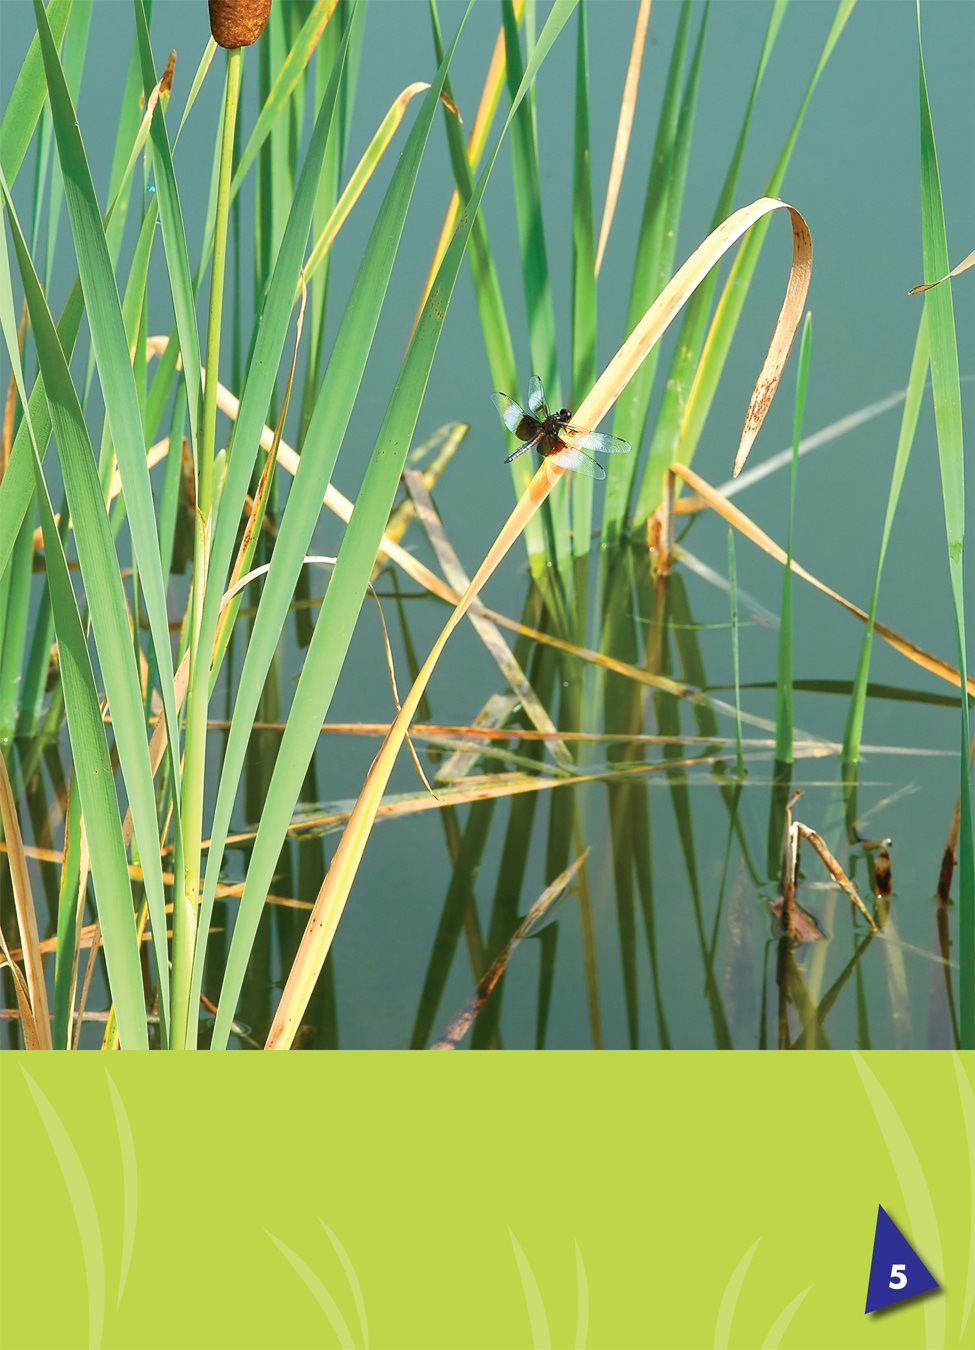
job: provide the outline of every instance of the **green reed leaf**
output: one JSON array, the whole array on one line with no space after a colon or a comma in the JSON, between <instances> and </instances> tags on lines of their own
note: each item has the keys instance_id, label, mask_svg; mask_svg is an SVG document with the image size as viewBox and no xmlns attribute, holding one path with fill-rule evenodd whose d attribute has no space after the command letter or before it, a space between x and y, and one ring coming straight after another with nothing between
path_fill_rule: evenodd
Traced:
<instances>
[{"instance_id":1,"label":"green reed leaf","mask_svg":"<svg viewBox=\"0 0 975 1350\"><path fill-rule=\"evenodd\" d=\"M9 96L0 125L0 168L8 182L12 185L19 171L45 102L46 94L39 37L35 37L32 41ZM54 42L60 46L72 10L73 0L51 0L47 10L47 22Z\"/></svg>"},{"instance_id":2,"label":"green reed leaf","mask_svg":"<svg viewBox=\"0 0 975 1350\"><path fill-rule=\"evenodd\" d=\"M122 482L123 493L160 677L160 689L167 723L174 780L179 781L179 734L173 689L174 678L165 593L156 531L153 498L146 461L142 419L111 260L74 108L40 0L34 2L67 205L91 337Z\"/></svg>"},{"instance_id":3,"label":"green reed leaf","mask_svg":"<svg viewBox=\"0 0 975 1350\"><path fill-rule=\"evenodd\" d=\"M589 86L585 0L579 5L576 65L572 229L572 400L576 404L596 382L597 304L589 110ZM571 495L574 555L579 557L589 553L592 527L593 481L578 474L573 478Z\"/></svg>"},{"instance_id":4,"label":"green reed leaf","mask_svg":"<svg viewBox=\"0 0 975 1350\"><path fill-rule=\"evenodd\" d=\"M966 610L964 588L965 477L963 425L957 343L951 287L947 284L934 287L923 294L930 344L931 381L943 495L948 564L958 646L961 687L965 689L967 674ZM968 756L970 735L968 700L962 698L960 724L960 825L957 854L959 891L960 1025L962 1048L975 1049L975 841L973 835L971 784ZM921 41L920 8L918 4L918 39L921 153L921 235L925 282L944 277L950 269L940 177Z\"/></svg>"},{"instance_id":5,"label":"green reed leaf","mask_svg":"<svg viewBox=\"0 0 975 1350\"><path fill-rule=\"evenodd\" d=\"M150 906L164 1025L168 1012L168 978L165 909L156 809L141 693L118 562L95 465L94 455L80 403L4 179L0 175L0 186L6 206L50 409L54 433L70 509L86 595L90 609L99 661L112 716L115 742L132 813L135 837L145 872L145 887ZM85 710L86 727L94 685L88 686L80 648L74 654L81 691L74 694ZM60 596L51 587L56 622L72 623L71 636L76 648L80 626L74 631L65 593ZM35 480L43 513L46 488L41 492L39 444L31 433ZM64 555L56 529L45 531L45 546ZM93 875L97 850L91 842ZM123 893L116 891L112 899L115 905ZM132 1026L129 1021L126 1027L131 1045ZM112 774L108 773L107 788L111 790ZM125 910L132 922L131 904Z\"/></svg>"},{"instance_id":6,"label":"green reed leaf","mask_svg":"<svg viewBox=\"0 0 975 1350\"><path fill-rule=\"evenodd\" d=\"M853 689L844 736L842 755L844 778L852 778L853 767L859 761L868 690L871 652L882 571L903 483L913 446L927 375L929 359L929 346L926 313L922 311L917 335L888 492L888 498L875 572L868 619L853 684Z\"/></svg>"},{"instance_id":7,"label":"green reed leaf","mask_svg":"<svg viewBox=\"0 0 975 1350\"><path fill-rule=\"evenodd\" d=\"M141 968L135 932L132 897L106 735L80 615L44 479L25 389L17 344L5 231L0 227L0 319L18 392L25 403L25 422L32 459L36 494L40 509L48 579L59 646L61 678L80 799L88 833L92 873L110 983L116 998L123 1044L130 1049L148 1046ZM56 976L55 1030L61 1034L56 1044L65 1044L69 1019L64 979L58 985ZM0 172L0 187L8 206L15 243L26 255L26 246L10 207L7 183ZM47 334L42 323L37 335L39 352ZM74 935L69 931L63 945L74 947ZM58 956L64 962L60 922Z\"/></svg>"},{"instance_id":8,"label":"green reed leaf","mask_svg":"<svg viewBox=\"0 0 975 1350\"><path fill-rule=\"evenodd\" d=\"M778 762L790 765L793 761L793 642L792 567L795 518L798 487L799 445L802 435L812 337L811 315L807 314L802 333L798 363L793 425L793 452L790 479L786 551L787 557L784 570L779 632L776 690L776 720L775 757Z\"/></svg>"},{"instance_id":9,"label":"green reed leaf","mask_svg":"<svg viewBox=\"0 0 975 1350\"><path fill-rule=\"evenodd\" d=\"M635 518L637 524L659 506L664 471L670 462L691 463L712 403L760 257L770 221L766 218L758 222L742 242L728 275L700 358L684 412L676 454L671 454L669 446L661 449L661 459L655 461L654 477L645 481ZM779 193L815 89L857 1L839 0L830 29L780 156L766 184L764 196L776 197Z\"/></svg>"},{"instance_id":10,"label":"green reed leaf","mask_svg":"<svg viewBox=\"0 0 975 1350\"><path fill-rule=\"evenodd\" d=\"M688 303L664 385L637 502L633 514L635 524L644 521L661 502L664 473L678 453L681 426L704 341L709 316L719 277L718 269L713 269L699 286ZM712 219L712 230L729 215L734 206L738 180L760 86L784 17L788 0L774 0L762 48L738 137Z\"/></svg>"}]
</instances>

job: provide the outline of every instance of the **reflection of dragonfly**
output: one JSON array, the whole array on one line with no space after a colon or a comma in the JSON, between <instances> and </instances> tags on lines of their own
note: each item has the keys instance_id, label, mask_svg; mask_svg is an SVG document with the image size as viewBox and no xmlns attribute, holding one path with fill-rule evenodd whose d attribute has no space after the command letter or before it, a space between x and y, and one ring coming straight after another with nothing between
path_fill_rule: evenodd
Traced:
<instances>
[{"instance_id":1,"label":"reflection of dragonfly","mask_svg":"<svg viewBox=\"0 0 975 1350\"><path fill-rule=\"evenodd\" d=\"M492 397L506 427L523 442L504 462L509 463L527 450L532 449L559 466L596 479L605 479L605 470L586 451L598 453L628 453L631 449L630 442L602 433L585 430L571 425L571 411L565 407L557 413L551 413L546 404L542 383L538 375L532 375L529 386L528 412L506 394L497 392Z\"/></svg>"}]
</instances>

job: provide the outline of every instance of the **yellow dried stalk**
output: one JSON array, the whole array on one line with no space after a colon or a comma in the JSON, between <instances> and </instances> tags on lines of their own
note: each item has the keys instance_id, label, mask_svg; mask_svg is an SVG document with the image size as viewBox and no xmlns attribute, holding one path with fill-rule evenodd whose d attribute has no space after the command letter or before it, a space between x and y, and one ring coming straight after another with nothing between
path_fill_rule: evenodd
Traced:
<instances>
[{"instance_id":1,"label":"yellow dried stalk","mask_svg":"<svg viewBox=\"0 0 975 1350\"><path fill-rule=\"evenodd\" d=\"M603 769L592 773L556 776L544 776L532 773L508 772L468 776L450 784L438 785L437 795L418 793L382 800L376 811L376 820L396 819L435 810L521 795L551 791L556 789L640 778L680 768L711 767L722 761L720 754L672 758L658 762L641 761L623 768ZM289 835L300 835L307 832L328 833L353 817L354 809L300 816L288 825ZM253 841L256 837L256 829L226 835L225 845L237 845ZM762 757L771 760L771 754ZM210 844L204 840L204 849Z\"/></svg>"},{"instance_id":2,"label":"yellow dried stalk","mask_svg":"<svg viewBox=\"0 0 975 1350\"><path fill-rule=\"evenodd\" d=\"M640 74L652 0L641 0L636 21L633 40L624 86L619 117L595 262L595 273L599 275L617 203L627 156L637 100Z\"/></svg>"},{"instance_id":3,"label":"yellow dried stalk","mask_svg":"<svg viewBox=\"0 0 975 1350\"><path fill-rule=\"evenodd\" d=\"M52 1049L51 1027L43 967L39 950L39 937L24 845L16 810L16 804L4 757L0 753L0 820L7 845L8 861L17 920L24 960L26 984L30 1010L36 1030L37 1047L41 1049ZM22 991L17 979L18 972L14 962L10 961L17 988L18 1003L22 1002Z\"/></svg>"}]
</instances>

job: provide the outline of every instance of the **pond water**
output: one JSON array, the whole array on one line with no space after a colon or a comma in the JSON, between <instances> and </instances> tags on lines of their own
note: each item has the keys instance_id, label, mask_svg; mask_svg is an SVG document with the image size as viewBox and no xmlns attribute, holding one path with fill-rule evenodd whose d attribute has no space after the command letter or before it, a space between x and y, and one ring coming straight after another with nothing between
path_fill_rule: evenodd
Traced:
<instances>
[{"instance_id":1,"label":"pond water","mask_svg":"<svg viewBox=\"0 0 975 1350\"><path fill-rule=\"evenodd\" d=\"M482 1048L939 1048L955 1044L957 908L938 904L935 890L958 784L958 693L876 641L858 786L844 785L838 757L862 635L861 622L797 579L795 583L795 763L787 774L772 756L782 567L737 537L745 776L737 777L727 525L708 512L680 519L678 556L669 580L658 584L642 544L589 559L587 644L654 677L641 683L536 642L507 635L557 728L590 736L566 740L576 786L548 743L519 736L520 714L467 773L530 772L556 786L444 808L427 795L404 754L388 791L416 798L418 810L378 821L299 1042L309 1048L406 1048L436 1041L547 884L587 849L572 892L519 948L464 1044ZM868 605L901 409L920 309L905 291L920 279L915 8L910 0L857 6L817 90L782 191L810 220L816 254L809 304L815 318L806 433L889 399L889 405L802 458L794 553L807 568L857 604ZM266 914L238 1010L238 1046L262 1044L307 917L339 835L312 820L348 810L380 741L342 726L390 721L393 702L375 607L367 602L302 797L303 825L282 852ZM433 492L444 527L470 575L510 510L511 491L472 285L463 273L416 435L462 420L471 429ZM881 589L880 619L955 664L936 439L926 400ZM751 3L713 6L677 259L706 235L766 26L768 6ZM356 412L333 481L353 497L388 401L452 181L443 136L434 134ZM975 193L970 66L975 13L966 5L925 5L925 46L953 262L969 250ZM599 368L621 343L647 167L678 6L654 4L630 161L600 287ZM788 263L787 230L775 221L694 467L714 485L727 482L746 402L780 304ZM570 355L572 24L541 73L536 107L547 239L565 371ZM832 18L832 6L795 0L773 53L736 201L760 197ZM425 4L371 6L349 148L353 164L396 93L433 70ZM317 568L306 576L265 691L232 828L245 836L258 819L327 572ZM800 788L795 816L824 837L876 912L882 932L872 937L810 847L803 847L798 898L823 935L798 947L779 941L769 905L778 898L784 804ZM599 220L636 5L603 1L589 6L596 215ZM445 728L469 725L506 683L468 623L454 636L429 690L420 723ZM59 848L70 752L65 738L19 738L9 747L28 843ZM433 643L448 611L390 567L376 577L401 691ZM500 163L485 210L524 384L531 373L510 171ZM517 547L484 594L492 610L550 633L554 623ZM107 180L117 96L109 81L86 80L78 111L98 188ZM499 22L495 6L478 5L459 50L453 87L469 119ZM332 286L339 313L391 169L384 163L336 246ZM162 5L154 23L157 51L178 48L184 91L205 39L199 3ZM746 487L735 503L784 545L789 471L777 471ZM248 627L246 608L211 704L209 776L212 791ZM201 234L210 149L188 137L177 158L190 239ZM751 457L756 466L790 445L795 357ZM3 0L3 87L8 90L33 28L30 4ZM967 276L955 288L962 376L975 372L975 315ZM237 900L217 901L205 992L214 999ZM117 5L95 3L88 61L110 60L118 37ZM55 932L58 868L40 861L35 875L45 937ZM431 780L452 753L445 732L415 742ZM874 901L876 842L889 840L894 893ZM51 290L59 304L72 276L65 226ZM246 836L227 850L225 880L242 880L250 854ZM435 553L415 522L404 541L416 558L439 571ZM313 549L334 554L340 527L323 518ZM704 692L696 701L660 691L662 677ZM187 572L172 580L171 615L183 614ZM212 78L198 107L202 127L220 95ZM9 876L0 863L4 931L11 911ZM88 1007L105 1009L107 992L97 971ZM98 1046L104 1025L92 1020L81 1044ZM965 382L966 437L970 438L973 384ZM11 1020L0 1023L0 1044L18 1043ZM451 32L460 9L442 4L444 30ZM29 202L27 169L17 191Z\"/></svg>"}]
</instances>

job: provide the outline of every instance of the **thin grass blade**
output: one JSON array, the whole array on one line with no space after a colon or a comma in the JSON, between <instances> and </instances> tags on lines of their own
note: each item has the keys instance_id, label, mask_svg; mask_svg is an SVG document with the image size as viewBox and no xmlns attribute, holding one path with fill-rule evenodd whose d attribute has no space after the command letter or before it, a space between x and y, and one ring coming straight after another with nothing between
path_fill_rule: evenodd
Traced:
<instances>
[{"instance_id":1,"label":"thin grass blade","mask_svg":"<svg viewBox=\"0 0 975 1350\"><path fill-rule=\"evenodd\" d=\"M279 68L246 144L241 152L233 177L232 192L235 196L261 149L271 134L282 111L286 109L311 58L338 4L338 0L316 0Z\"/></svg>"},{"instance_id":2,"label":"thin grass blade","mask_svg":"<svg viewBox=\"0 0 975 1350\"><path fill-rule=\"evenodd\" d=\"M786 552L733 504L727 501L709 484L693 470L676 464L673 471L699 494L715 512L770 556L784 564L786 560ZM931 654L885 625L874 623L874 631L910 661L957 688L961 688L961 677L958 670L940 658ZM791 565L791 570L865 623L869 619L868 613L835 591L794 560ZM967 676L967 688L970 696L975 696L975 678Z\"/></svg>"},{"instance_id":3,"label":"thin grass blade","mask_svg":"<svg viewBox=\"0 0 975 1350\"><path fill-rule=\"evenodd\" d=\"M881 577L894 520L915 436L929 363L929 346L926 315L922 313L917 335L888 493L888 499L876 567L866 629L855 675L843 743L844 778L853 777L853 768L859 760L866 706L873 635L878 603Z\"/></svg>"},{"instance_id":4,"label":"thin grass blade","mask_svg":"<svg viewBox=\"0 0 975 1350\"><path fill-rule=\"evenodd\" d=\"M776 689L776 760L781 763L793 763L793 633L792 568L798 477L799 445L801 441L811 347L811 316L807 314L800 345L794 412L792 467L790 477L786 555L780 616Z\"/></svg>"},{"instance_id":5,"label":"thin grass blade","mask_svg":"<svg viewBox=\"0 0 975 1350\"><path fill-rule=\"evenodd\" d=\"M940 285L926 291L924 302L930 343L930 367L943 496L949 572L956 629L962 687L967 685L967 655L965 585L965 457L957 344L951 288ZM975 1049L975 844L973 831L969 751L970 733L968 700L962 699L960 723L960 829L958 843L959 916L959 949L964 955L959 975L961 1043L965 1049ZM941 186L921 40L921 10L917 5L921 149L921 235L925 277L933 280L943 278L950 267Z\"/></svg>"},{"instance_id":6,"label":"thin grass blade","mask_svg":"<svg viewBox=\"0 0 975 1350\"><path fill-rule=\"evenodd\" d=\"M572 234L572 399L594 385L596 379L597 313L596 273L598 265L595 253L592 190L586 5L584 1L579 5L576 70ZM575 482L572 498L573 551L576 558L588 554L592 529L593 482L580 476ZM643 0L640 13L649 12L649 0ZM608 230L609 222L604 214L603 230Z\"/></svg>"}]
</instances>

